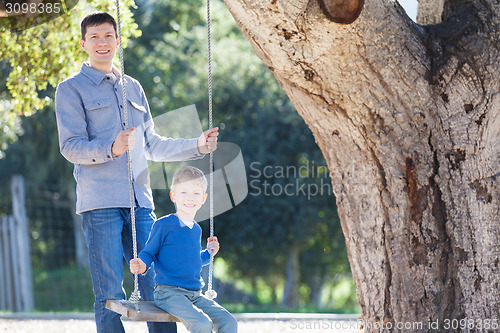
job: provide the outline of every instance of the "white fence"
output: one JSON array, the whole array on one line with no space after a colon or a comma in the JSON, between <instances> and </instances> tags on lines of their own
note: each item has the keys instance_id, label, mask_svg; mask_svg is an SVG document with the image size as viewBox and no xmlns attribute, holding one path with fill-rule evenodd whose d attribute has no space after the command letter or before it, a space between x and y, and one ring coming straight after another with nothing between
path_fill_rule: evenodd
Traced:
<instances>
[{"instance_id":1,"label":"white fence","mask_svg":"<svg viewBox=\"0 0 500 333\"><path fill-rule=\"evenodd\" d=\"M0 311L12 311L16 312L33 311L34 307L33 285L32 278L30 256L30 250L28 228L28 222L25 209L25 202L24 181L22 176L14 176L11 185L13 215L0 217Z\"/></svg>"}]
</instances>

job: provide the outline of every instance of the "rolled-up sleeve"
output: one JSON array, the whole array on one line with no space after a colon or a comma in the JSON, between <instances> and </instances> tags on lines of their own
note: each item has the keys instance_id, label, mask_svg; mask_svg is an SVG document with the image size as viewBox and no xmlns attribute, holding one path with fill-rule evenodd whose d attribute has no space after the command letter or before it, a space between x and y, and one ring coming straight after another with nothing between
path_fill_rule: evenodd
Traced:
<instances>
[{"instance_id":1,"label":"rolled-up sleeve","mask_svg":"<svg viewBox=\"0 0 500 333\"><path fill-rule=\"evenodd\" d=\"M108 140L90 140L87 129L87 124L83 102L76 88L72 87L71 81L66 81L59 84L56 91L56 99L55 97L57 126L59 134L59 142L61 154L69 161L75 164L92 165L103 163L113 160L113 155L110 149L114 141Z\"/></svg>"}]
</instances>

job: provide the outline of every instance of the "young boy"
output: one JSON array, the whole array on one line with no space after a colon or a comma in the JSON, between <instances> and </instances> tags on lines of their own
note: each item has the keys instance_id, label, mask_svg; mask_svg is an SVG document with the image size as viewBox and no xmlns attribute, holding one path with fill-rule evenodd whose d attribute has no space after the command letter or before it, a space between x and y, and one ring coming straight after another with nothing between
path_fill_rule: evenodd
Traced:
<instances>
[{"instance_id":1,"label":"young boy","mask_svg":"<svg viewBox=\"0 0 500 333\"><path fill-rule=\"evenodd\" d=\"M161 218L155 221L144 249L139 253L138 258L130 260L130 269L132 273L143 274L147 271L149 266L154 262L154 269L156 273L154 297L156 305L160 308L178 317L189 331L196 333L206 333L214 331L221 333L232 333L237 332L237 323L235 319L229 312L214 301L204 297L200 292L204 284L201 274L202 265L209 264L211 250L215 256L219 249L218 237L208 238L207 250L201 251L201 228L194 220L195 215L207 199L206 189L207 181L202 171L194 167L186 166L178 170L173 177L170 195L171 200L176 204L176 213Z\"/></svg>"}]
</instances>

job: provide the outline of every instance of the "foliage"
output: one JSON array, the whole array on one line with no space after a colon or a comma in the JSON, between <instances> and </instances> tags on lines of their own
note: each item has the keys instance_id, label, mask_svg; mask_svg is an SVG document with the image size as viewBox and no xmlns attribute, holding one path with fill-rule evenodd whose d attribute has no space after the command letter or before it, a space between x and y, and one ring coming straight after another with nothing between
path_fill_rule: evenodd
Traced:
<instances>
[{"instance_id":1,"label":"foliage","mask_svg":"<svg viewBox=\"0 0 500 333\"><path fill-rule=\"evenodd\" d=\"M0 160L4 155L4 151L7 147L8 143L12 142L16 139L18 135L22 133L21 129L20 120L17 116L9 112L12 108L11 102L7 100L0 100Z\"/></svg>"},{"instance_id":2,"label":"foliage","mask_svg":"<svg viewBox=\"0 0 500 333\"><path fill-rule=\"evenodd\" d=\"M4 91L0 93L0 126L10 129L0 136L0 149L2 149L2 143L10 142L15 139L15 135L19 133L17 119L20 115L30 116L35 112L53 103L50 87L55 87L57 83L77 72L82 61L86 60L86 53L81 50L78 42L80 37L79 20L87 13L93 10L100 10L112 12L117 11L113 2L102 0L91 0L87 1L81 1L69 12L35 27L13 30L9 24L9 19L0 19L0 62L3 82L5 80L8 93ZM123 4L122 14L124 46L126 40L132 36L139 37L140 32L133 20L129 7L134 6L133 0L126 0Z\"/></svg>"}]
</instances>

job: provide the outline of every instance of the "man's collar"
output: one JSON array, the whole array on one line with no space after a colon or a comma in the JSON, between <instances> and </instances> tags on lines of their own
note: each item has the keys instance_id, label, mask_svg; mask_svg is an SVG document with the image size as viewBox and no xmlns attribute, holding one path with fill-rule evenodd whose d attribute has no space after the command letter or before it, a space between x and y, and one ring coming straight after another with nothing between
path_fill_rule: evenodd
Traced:
<instances>
[{"instance_id":1,"label":"man's collar","mask_svg":"<svg viewBox=\"0 0 500 333\"><path fill-rule=\"evenodd\" d=\"M103 73L92 67L91 67L89 63L85 62L86 63L83 63L81 68L81 72L91 80L95 85L99 85L106 76L107 75ZM117 67L113 65L112 67L112 71L118 79L120 76L120 72L117 68Z\"/></svg>"}]
</instances>

